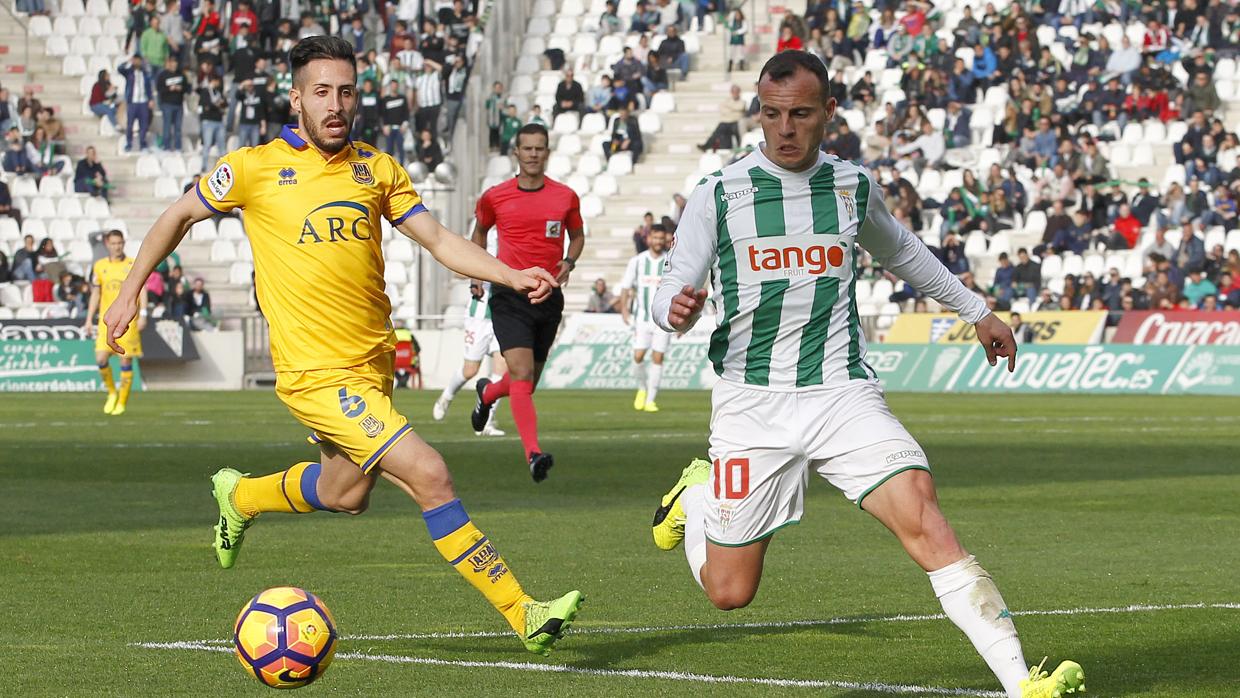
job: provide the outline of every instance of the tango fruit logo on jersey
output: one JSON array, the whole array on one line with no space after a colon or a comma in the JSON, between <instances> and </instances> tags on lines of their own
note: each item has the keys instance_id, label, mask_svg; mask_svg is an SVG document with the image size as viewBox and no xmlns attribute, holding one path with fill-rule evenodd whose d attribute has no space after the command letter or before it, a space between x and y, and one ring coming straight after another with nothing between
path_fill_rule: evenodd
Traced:
<instances>
[{"instance_id":1,"label":"tango fruit logo on jersey","mask_svg":"<svg viewBox=\"0 0 1240 698\"><path fill-rule=\"evenodd\" d=\"M306 217L296 244L310 244L361 241L370 241L374 235L370 217L370 211L363 205L350 201L335 201L320 206L312 211Z\"/></svg>"},{"instance_id":2,"label":"tango fruit logo on jersey","mask_svg":"<svg viewBox=\"0 0 1240 698\"><path fill-rule=\"evenodd\" d=\"M746 258L748 269L757 274L769 273L781 277L818 276L826 275L832 270L844 267L847 255L843 243L833 242L827 244L815 239L824 237L815 235L780 239L765 246L766 240L760 238L749 241L747 245Z\"/></svg>"}]
</instances>

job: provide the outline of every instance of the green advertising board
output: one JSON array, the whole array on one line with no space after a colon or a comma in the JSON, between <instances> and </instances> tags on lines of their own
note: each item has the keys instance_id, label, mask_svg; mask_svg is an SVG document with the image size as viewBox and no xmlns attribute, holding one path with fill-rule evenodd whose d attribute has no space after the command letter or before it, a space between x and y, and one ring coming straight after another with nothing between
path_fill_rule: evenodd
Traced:
<instances>
[{"instance_id":1,"label":"green advertising board","mask_svg":"<svg viewBox=\"0 0 1240 698\"><path fill-rule=\"evenodd\" d=\"M1103 345L1027 345L1020 347L1015 371L1009 374L1004 366L990 367L981 346L873 345L866 359L891 391L928 392L1082 393L1099 394L1207 394L1240 395L1240 348L1223 346Z\"/></svg>"},{"instance_id":2,"label":"green advertising board","mask_svg":"<svg viewBox=\"0 0 1240 698\"><path fill-rule=\"evenodd\" d=\"M49 340L0 340L0 392L47 392L98 391L104 388L94 356L94 342L87 340ZM135 363L134 388L139 389L141 381L138 365ZM112 357L112 366L119 378L119 359Z\"/></svg>"},{"instance_id":3,"label":"green advertising board","mask_svg":"<svg viewBox=\"0 0 1240 698\"><path fill-rule=\"evenodd\" d=\"M615 389L637 389L636 381L633 375L633 327L625 324L619 315L580 313L569 318L549 356L540 381L540 388ZM714 324L708 317L686 335L673 338L666 353L660 389L709 389L718 379L707 357L710 333ZM645 360L648 365L651 360L648 351Z\"/></svg>"}]
</instances>

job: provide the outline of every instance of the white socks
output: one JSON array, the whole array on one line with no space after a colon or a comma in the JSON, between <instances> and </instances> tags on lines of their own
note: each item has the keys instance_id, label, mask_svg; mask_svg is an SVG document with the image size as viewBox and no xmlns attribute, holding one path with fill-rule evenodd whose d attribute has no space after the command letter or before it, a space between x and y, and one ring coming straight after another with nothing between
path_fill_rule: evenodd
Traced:
<instances>
[{"instance_id":1,"label":"white socks","mask_svg":"<svg viewBox=\"0 0 1240 698\"><path fill-rule=\"evenodd\" d=\"M705 508L705 484L695 484L684 489L680 497L680 502L686 516L684 546L687 559L694 579L704 589L701 577L701 570L706 561Z\"/></svg>"},{"instance_id":2,"label":"white socks","mask_svg":"<svg viewBox=\"0 0 1240 698\"><path fill-rule=\"evenodd\" d=\"M634 362L633 367L633 373L637 387L640 391L646 389L647 383L647 372L645 362Z\"/></svg>"},{"instance_id":3,"label":"white socks","mask_svg":"<svg viewBox=\"0 0 1240 698\"><path fill-rule=\"evenodd\" d=\"M461 368L458 366L450 378L448 384L445 388L441 397L447 401L451 401L463 386L467 380L463 375Z\"/></svg>"},{"instance_id":4,"label":"white socks","mask_svg":"<svg viewBox=\"0 0 1240 698\"><path fill-rule=\"evenodd\" d=\"M1017 632L1007 607L989 575L971 555L946 567L928 573L933 589L947 616L969 639L1002 684L1009 698L1021 698L1020 680L1028 678L1028 670Z\"/></svg>"},{"instance_id":5,"label":"white socks","mask_svg":"<svg viewBox=\"0 0 1240 698\"><path fill-rule=\"evenodd\" d=\"M659 364L652 364L648 373L647 402L655 402L659 387L663 370L663 365Z\"/></svg>"}]
</instances>

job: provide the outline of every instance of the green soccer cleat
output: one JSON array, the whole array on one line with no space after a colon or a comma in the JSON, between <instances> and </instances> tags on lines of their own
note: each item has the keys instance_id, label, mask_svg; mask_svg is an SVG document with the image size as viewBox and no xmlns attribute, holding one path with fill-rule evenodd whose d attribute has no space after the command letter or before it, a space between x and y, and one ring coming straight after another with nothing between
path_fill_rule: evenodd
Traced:
<instances>
[{"instance_id":1,"label":"green soccer cleat","mask_svg":"<svg viewBox=\"0 0 1240 698\"><path fill-rule=\"evenodd\" d=\"M686 516L680 502L680 496L687 487L706 482L710 477L711 463L704 459L695 459L683 470L680 478L670 491L662 497L661 504L656 510L653 522L653 535L656 546L665 551L672 550L682 542L685 534L684 524Z\"/></svg>"},{"instance_id":2,"label":"green soccer cleat","mask_svg":"<svg viewBox=\"0 0 1240 698\"><path fill-rule=\"evenodd\" d=\"M110 415L112 414L117 405L119 395L115 392L108 392L105 404L103 409L104 413Z\"/></svg>"},{"instance_id":3,"label":"green soccer cleat","mask_svg":"<svg viewBox=\"0 0 1240 698\"><path fill-rule=\"evenodd\" d=\"M561 597L548 602L530 601L525 603L525 632L522 638L523 644L530 652L543 656L549 656L556 641L562 638L577 615L584 598L579 591L574 590Z\"/></svg>"},{"instance_id":4,"label":"green soccer cleat","mask_svg":"<svg viewBox=\"0 0 1240 698\"><path fill-rule=\"evenodd\" d=\"M643 411L647 413L656 413L660 411L656 403L652 401L648 401L644 406Z\"/></svg>"},{"instance_id":5,"label":"green soccer cleat","mask_svg":"<svg viewBox=\"0 0 1240 698\"><path fill-rule=\"evenodd\" d=\"M645 408L647 391L644 389L640 389L636 392L633 404L633 408L639 412Z\"/></svg>"},{"instance_id":6,"label":"green soccer cleat","mask_svg":"<svg viewBox=\"0 0 1240 698\"><path fill-rule=\"evenodd\" d=\"M233 567L244 537L244 532L253 521L253 517L247 517L238 510L233 502L232 496L240 479L246 475L232 468L222 468L211 477L213 485L213 493L219 508L219 519L214 528L215 533L214 546L217 558L221 567L227 569Z\"/></svg>"},{"instance_id":7,"label":"green soccer cleat","mask_svg":"<svg viewBox=\"0 0 1240 698\"><path fill-rule=\"evenodd\" d=\"M1072 661L1064 661L1049 675L1041 669L1046 661L1045 656L1040 664L1031 668L1029 678L1021 681L1022 698L1064 698L1069 695L1085 693L1085 675L1081 665Z\"/></svg>"}]
</instances>

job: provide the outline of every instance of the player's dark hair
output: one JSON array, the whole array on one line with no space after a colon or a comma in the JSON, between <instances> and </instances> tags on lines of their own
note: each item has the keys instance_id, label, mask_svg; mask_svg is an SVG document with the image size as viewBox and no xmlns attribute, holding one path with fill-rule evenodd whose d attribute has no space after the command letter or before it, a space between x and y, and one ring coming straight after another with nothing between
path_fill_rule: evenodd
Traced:
<instances>
[{"instance_id":1,"label":"player's dark hair","mask_svg":"<svg viewBox=\"0 0 1240 698\"><path fill-rule=\"evenodd\" d=\"M786 50L776 54L765 63L761 70L759 77L759 84L765 77L776 83L785 81L801 70L808 71L817 78L820 86L821 99L824 104L830 95L830 80L828 72L821 60L809 53L799 50Z\"/></svg>"},{"instance_id":2,"label":"player's dark hair","mask_svg":"<svg viewBox=\"0 0 1240 698\"><path fill-rule=\"evenodd\" d=\"M348 61L355 73L357 68L356 57L350 44L340 37L319 35L305 38L299 41L290 52L291 70L295 83L302 68L312 61L323 59Z\"/></svg>"},{"instance_id":3,"label":"player's dark hair","mask_svg":"<svg viewBox=\"0 0 1240 698\"><path fill-rule=\"evenodd\" d=\"M123 232L118 229L113 229L108 231L104 234L103 239L105 242L109 240L114 237L119 236L123 238Z\"/></svg>"},{"instance_id":4,"label":"player's dark hair","mask_svg":"<svg viewBox=\"0 0 1240 698\"><path fill-rule=\"evenodd\" d=\"M656 232L667 233L667 228L661 223L655 223L657 224L652 224L651 228L651 232Z\"/></svg>"},{"instance_id":5,"label":"player's dark hair","mask_svg":"<svg viewBox=\"0 0 1240 698\"><path fill-rule=\"evenodd\" d=\"M521 127L517 132L515 142L519 144L521 135L540 135L544 138L544 142L549 144L549 133L546 127L537 123L528 123Z\"/></svg>"}]
</instances>

